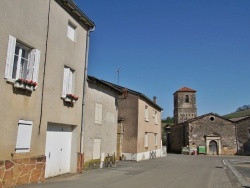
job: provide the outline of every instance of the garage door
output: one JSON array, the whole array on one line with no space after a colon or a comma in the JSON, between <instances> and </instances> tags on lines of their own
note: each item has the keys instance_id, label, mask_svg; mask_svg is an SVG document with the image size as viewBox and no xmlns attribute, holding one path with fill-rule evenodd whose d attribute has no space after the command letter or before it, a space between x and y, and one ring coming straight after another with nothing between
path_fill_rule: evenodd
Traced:
<instances>
[{"instance_id":1,"label":"garage door","mask_svg":"<svg viewBox=\"0 0 250 188\"><path fill-rule=\"evenodd\" d=\"M70 171L71 152L72 134L72 126L66 125L59 125L49 124L47 129L46 140L46 146L45 151L46 159L46 163L45 178L46 178L62 174L69 173Z\"/></svg>"}]
</instances>

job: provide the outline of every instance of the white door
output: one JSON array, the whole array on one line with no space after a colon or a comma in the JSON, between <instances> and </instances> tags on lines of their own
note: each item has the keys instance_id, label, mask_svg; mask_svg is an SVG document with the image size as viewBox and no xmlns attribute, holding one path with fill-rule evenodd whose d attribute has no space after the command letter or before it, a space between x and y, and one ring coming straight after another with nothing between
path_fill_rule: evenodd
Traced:
<instances>
[{"instance_id":1,"label":"white door","mask_svg":"<svg viewBox=\"0 0 250 188\"><path fill-rule=\"evenodd\" d=\"M70 172L71 149L72 137L72 126L64 125L55 125L49 124L47 129L46 142L45 154L46 156L46 163L45 178L46 178L66 173Z\"/></svg>"}]
</instances>

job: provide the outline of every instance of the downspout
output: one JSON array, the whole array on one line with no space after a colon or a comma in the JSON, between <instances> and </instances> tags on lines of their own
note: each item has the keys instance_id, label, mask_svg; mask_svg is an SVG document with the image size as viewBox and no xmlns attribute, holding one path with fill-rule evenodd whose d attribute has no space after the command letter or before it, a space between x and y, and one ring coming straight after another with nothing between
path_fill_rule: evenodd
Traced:
<instances>
[{"instance_id":1,"label":"downspout","mask_svg":"<svg viewBox=\"0 0 250 188\"><path fill-rule=\"evenodd\" d=\"M233 123L235 124L235 126L236 140L237 154L238 156L239 154L239 147L238 138L237 127L237 123Z\"/></svg>"},{"instance_id":2,"label":"downspout","mask_svg":"<svg viewBox=\"0 0 250 188\"><path fill-rule=\"evenodd\" d=\"M93 32L95 29L95 25L93 28L88 30L87 33L86 38L86 42L85 59L84 75L83 88L82 104L82 108L81 123L81 127L80 144L80 150L81 158L83 155L83 148L84 132L84 114L85 100L86 90L87 78L88 62L89 46L90 31L91 32ZM81 159L81 166L82 164L82 157ZM81 168L82 170L82 165Z\"/></svg>"},{"instance_id":3,"label":"downspout","mask_svg":"<svg viewBox=\"0 0 250 188\"><path fill-rule=\"evenodd\" d=\"M51 0L49 0L49 6L47 20L48 20L47 25L46 41L45 48L45 56L44 67L43 74L42 87L41 85L42 89L41 100L40 110L39 125L38 130L38 134L40 134L41 129L41 125L43 113L43 107L44 91L44 86L46 71L47 58L48 42L49 29L50 21L50 14L51 4Z\"/></svg>"}]
</instances>

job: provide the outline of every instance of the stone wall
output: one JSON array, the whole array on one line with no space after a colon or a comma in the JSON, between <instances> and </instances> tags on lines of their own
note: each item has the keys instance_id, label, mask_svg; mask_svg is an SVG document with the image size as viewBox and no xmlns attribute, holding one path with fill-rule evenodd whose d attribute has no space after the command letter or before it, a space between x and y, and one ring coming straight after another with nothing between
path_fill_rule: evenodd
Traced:
<instances>
[{"instance_id":1,"label":"stone wall","mask_svg":"<svg viewBox=\"0 0 250 188\"><path fill-rule=\"evenodd\" d=\"M175 125L171 126L171 131L170 129L171 135L170 133L171 146L171 150L172 152L181 153L182 148L184 145L184 133L183 124L178 124L180 125Z\"/></svg>"},{"instance_id":2,"label":"stone wall","mask_svg":"<svg viewBox=\"0 0 250 188\"><path fill-rule=\"evenodd\" d=\"M43 182L45 178L45 171L46 157L44 156L36 156L34 157L17 159L5 160L0 160L0 188L14 187L15 186L25 184Z\"/></svg>"},{"instance_id":3,"label":"stone wall","mask_svg":"<svg viewBox=\"0 0 250 188\"><path fill-rule=\"evenodd\" d=\"M237 154L236 135L235 124L232 122L211 114L212 115L207 115L194 121L190 122L189 127L189 137L190 145L194 144L193 143L197 146L205 146L206 142L205 136L213 134L217 135L220 137L221 149L221 154Z\"/></svg>"},{"instance_id":4,"label":"stone wall","mask_svg":"<svg viewBox=\"0 0 250 188\"><path fill-rule=\"evenodd\" d=\"M239 143L239 154L244 155L250 155L250 135L249 131L250 127L250 117L246 118L237 122L237 135Z\"/></svg>"}]
</instances>

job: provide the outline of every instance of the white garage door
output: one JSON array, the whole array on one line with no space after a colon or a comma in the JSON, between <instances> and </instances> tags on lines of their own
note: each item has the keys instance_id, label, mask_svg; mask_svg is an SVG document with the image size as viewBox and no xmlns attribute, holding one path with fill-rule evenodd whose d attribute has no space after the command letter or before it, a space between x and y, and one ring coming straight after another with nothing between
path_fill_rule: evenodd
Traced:
<instances>
[{"instance_id":1,"label":"white garage door","mask_svg":"<svg viewBox=\"0 0 250 188\"><path fill-rule=\"evenodd\" d=\"M70 172L70 162L71 154L72 132L72 126L64 125L59 125L49 124L47 129L46 142L46 147L45 151L46 159L46 163L45 178L46 178L66 173Z\"/></svg>"}]
</instances>

